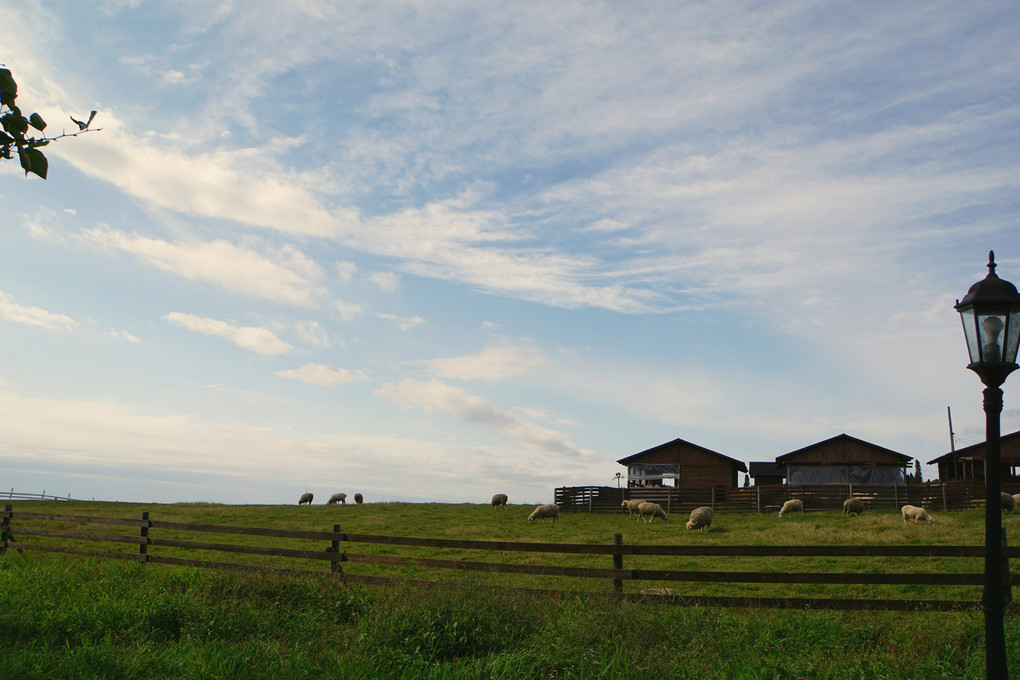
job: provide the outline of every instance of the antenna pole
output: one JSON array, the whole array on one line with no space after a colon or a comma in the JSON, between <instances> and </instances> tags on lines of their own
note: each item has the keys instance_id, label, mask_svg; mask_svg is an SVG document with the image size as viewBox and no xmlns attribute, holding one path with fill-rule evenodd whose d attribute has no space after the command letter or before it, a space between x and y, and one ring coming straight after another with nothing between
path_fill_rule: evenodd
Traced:
<instances>
[{"instance_id":1,"label":"antenna pole","mask_svg":"<svg viewBox=\"0 0 1020 680\"><path fill-rule=\"evenodd\" d=\"M951 452L955 452L955 435L953 429L951 414L951 408L947 405L947 413L948 419L951 448Z\"/></svg>"}]
</instances>

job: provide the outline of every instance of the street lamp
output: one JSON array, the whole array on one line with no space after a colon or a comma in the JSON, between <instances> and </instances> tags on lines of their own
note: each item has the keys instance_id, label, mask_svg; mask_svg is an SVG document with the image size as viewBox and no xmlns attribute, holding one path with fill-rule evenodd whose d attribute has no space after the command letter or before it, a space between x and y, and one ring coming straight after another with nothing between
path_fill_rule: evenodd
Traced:
<instances>
[{"instance_id":1,"label":"street lamp","mask_svg":"<svg viewBox=\"0 0 1020 680\"><path fill-rule=\"evenodd\" d=\"M985 568L982 604L985 621L987 679L1007 680L1007 673L1003 619L1005 605L1001 556L1001 513L1000 416L1003 406L1001 385L1009 374L1019 368L1016 362L1020 329L1020 294L1012 283L1000 279L995 273L994 252L989 252L988 276L972 286L965 297L954 306L961 315L970 359L969 369L977 373L984 385L984 409L986 417L985 472L986 499L985 518Z\"/></svg>"}]
</instances>

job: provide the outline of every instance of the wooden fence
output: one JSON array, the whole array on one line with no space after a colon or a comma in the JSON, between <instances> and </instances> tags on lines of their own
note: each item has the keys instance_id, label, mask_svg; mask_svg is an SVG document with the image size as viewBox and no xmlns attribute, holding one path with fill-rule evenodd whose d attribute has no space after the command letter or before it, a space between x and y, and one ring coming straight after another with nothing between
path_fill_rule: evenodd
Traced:
<instances>
[{"instance_id":1,"label":"wooden fence","mask_svg":"<svg viewBox=\"0 0 1020 680\"><path fill-rule=\"evenodd\" d=\"M658 557L693 558L818 558L903 558L915 567L925 558L984 558L983 546L778 546L624 545L621 534L614 534L611 544L566 544L404 537L344 533L338 525L324 532L158 521L145 512L137 519L17 512L9 504L0 515L0 553L8 550L62 553L192 567L283 572L290 574L323 574L347 582L378 585L403 582L434 585L438 582L345 572L353 564L433 570L470 571L603 580L601 592L631 599L647 599L683 605L850 610L958 610L978 607L977 590L974 599L929 599L821 597L771 597L624 593L624 582L656 582L668 587L678 584L824 584L876 586L953 587L983 585L983 573L912 572L908 573L801 572L708 571L689 569L646 569L624 566L624 558ZM526 562L498 562L426 557L437 550L474 551L503 554L556 553L611 560L605 567L545 565ZM282 568L262 564L182 557L190 551L225 553L327 563L325 570ZM303 544L302 548L200 541L176 537L197 533L286 539L286 545ZM412 547L420 551L412 556L346 551L351 544ZM1008 601L1012 601L1010 586L1020 584L1020 576L1010 575L1008 557L1020 557L1020 548L1007 547L1003 530L1003 572ZM108 526L113 533L86 531L89 525ZM532 592L565 594L566 590L528 588ZM131 546L130 550L111 549L110 545ZM47 528L47 523L59 523L63 528Z\"/></svg>"},{"instance_id":2,"label":"wooden fence","mask_svg":"<svg viewBox=\"0 0 1020 680\"><path fill-rule=\"evenodd\" d=\"M6 500L73 500L70 495L63 497L50 494L46 494L45 490L41 493L16 492L12 487L9 492L0 493L0 498L6 497Z\"/></svg>"},{"instance_id":3,"label":"wooden fence","mask_svg":"<svg viewBox=\"0 0 1020 680\"><path fill-rule=\"evenodd\" d=\"M782 485L729 488L722 487L695 489L664 487L619 487L597 486L561 487L555 490L554 500L563 511L598 512L619 512L622 500L640 498L658 503L668 512L688 512L698 506L708 506L719 509L753 512L777 512L785 501L794 498L803 500L807 511L841 509L844 501L851 497L863 499L868 508L899 508L906 503L932 510L959 509L984 505L985 491L983 481L968 481L934 482L901 486L883 486L852 484L840 485ZM1005 483L1002 490L1009 493L1020 493L1020 484Z\"/></svg>"}]
</instances>

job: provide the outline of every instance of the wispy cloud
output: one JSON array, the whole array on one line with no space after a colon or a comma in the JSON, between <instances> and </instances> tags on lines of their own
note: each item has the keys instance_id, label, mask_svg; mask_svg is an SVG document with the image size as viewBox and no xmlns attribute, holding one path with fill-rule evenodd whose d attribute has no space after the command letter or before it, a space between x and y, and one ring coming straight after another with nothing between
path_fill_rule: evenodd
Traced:
<instances>
[{"instance_id":1,"label":"wispy cloud","mask_svg":"<svg viewBox=\"0 0 1020 680\"><path fill-rule=\"evenodd\" d=\"M66 315L49 312L39 307L21 305L14 302L12 296L6 293L0 292L0 316L16 323L41 327L50 330L64 331L71 330L79 324Z\"/></svg>"},{"instance_id":2,"label":"wispy cloud","mask_svg":"<svg viewBox=\"0 0 1020 680\"><path fill-rule=\"evenodd\" d=\"M275 373L279 376L301 382L329 387L355 382L364 382L370 378L362 371L350 371L342 368L338 369L323 364L309 363L298 368L278 371Z\"/></svg>"},{"instance_id":3,"label":"wispy cloud","mask_svg":"<svg viewBox=\"0 0 1020 680\"><path fill-rule=\"evenodd\" d=\"M544 428L522 419L510 411L485 398L470 394L459 388L436 380L425 382L412 379L404 379L397 383L386 383L375 391L375 395L388 399L394 404L405 409L417 409L432 414L442 414L472 425L492 430L510 442L528 449L557 456L585 457L593 453L577 448L566 434Z\"/></svg>"},{"instance_id":4,"label":"wispy cloud","mask_svg":"<svg viewBox=\"0 0 1020 680\"><path fill-rule=\"evenodd\" d=\"M263 253L222 240L207 242L170 242L137 234L130 234L105 227L85 230L82 235L87 242L112 252L124 252L133 255L143 262L187 279L212 282L239 293L301 306L310 306L323 291L315 283L322 273L319 265L292 246L286 246L269 252Z\"/></svg>"},{"instance_id":5,"label":"wispy cloud","mask_svg":"<svg viewBox=\"0 0 1020 680\"><path fill-rule=\"evenodd\" d=\"M427 372L440 378L450 378L466 380L499 380L527 373L543 366L548 360L535 348L527 343L517 344L506 343L487 347L476 354L458 357L438 358L416 362L424 366Z\"/></svg>"},{"instance_id":6,"label":"wispy cloud","mask_svg":"<svg viewBox=\"0 0 1020 680\"><path fill-rule=\"evenodd\" d=\"M163 317L169 324L187 329L192 331L225 339L246 350L265 356L272 356L291 353L294 349L292 345L282 340L270 331L264 328L248 326L240 326L220 320L196 315L177 312L171 312Z\"/></svg>"},{"instance_id":7,"label":"wispy cloud","mask_svg":"<svg viewBox=\"0 0 1020 680\"><path fill-rule=\"evenodd\" d=\"M379 317L393 324L400 330L405 332L422 325L426 323L422 317L418 316L412 316L408 317L389 314L381 313Z\"/></svg>"}]
</instances>

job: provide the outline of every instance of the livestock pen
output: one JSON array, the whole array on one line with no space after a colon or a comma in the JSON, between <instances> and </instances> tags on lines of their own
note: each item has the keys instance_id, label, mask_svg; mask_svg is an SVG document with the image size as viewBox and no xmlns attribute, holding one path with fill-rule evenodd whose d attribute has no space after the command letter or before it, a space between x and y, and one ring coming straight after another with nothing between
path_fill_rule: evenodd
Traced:
<instances>
[{"instance_id":1,"label":"livestock pen","mask_svg":"<svg viewBox=\"0 0 1020 680\"><path fill-rule=\"evenodd\" d=\"M668 511L688 512L695 507L704 506L746 512L777 512L786 500L799 499L804 502L806 511L839 509L846 498L860 498L869 509L885 508L898 510L904 503L943 511L977 507L984 504L984 486L982 481L966 480L947 482L931 482L899 486L891 485L837 484L811 485L769 485L733 488L724 487L680 488L665 486L625 487L597 486L556 487L554 500L565 512L611 512L619 510L622 501L640 498L659 504ZM1020 484L1004 483L1003 492L1020 493Z\"/></svg>"}]
</instances>

